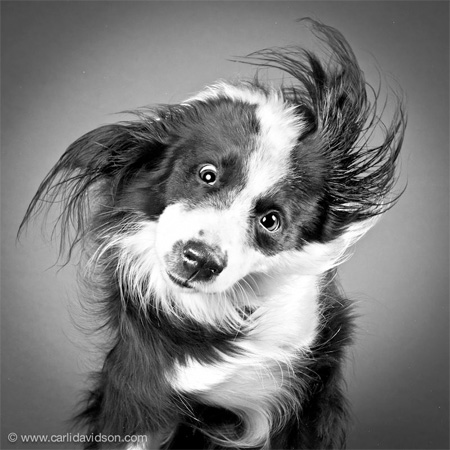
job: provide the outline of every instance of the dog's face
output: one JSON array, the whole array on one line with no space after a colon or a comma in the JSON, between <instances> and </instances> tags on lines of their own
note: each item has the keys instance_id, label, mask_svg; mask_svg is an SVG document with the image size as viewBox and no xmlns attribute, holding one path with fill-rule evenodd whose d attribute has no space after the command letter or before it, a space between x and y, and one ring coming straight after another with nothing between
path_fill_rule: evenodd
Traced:
<instances>
[{"instance_id":1,"label":"dog's face","mask_svg":"<svg viewBox=\"0 0 450 450\"><path fill-rule=\"evenodd\" d=\"M301 214L300 192L293 173L292 153L302 132L302 118L276 98L267 99L261 95L257 104L246 104L226 98L206 103L196 108L203 114L196 125L187 131L187 136L177 143L177 156L166 186L167 206L158 220L155 244L159 267L167 282L185 290L208 292L224 292L250 273L256 272L266 265L271 256L299 245Z\"/></svg>"},{"instance_id":2,"label":"dog's face","mask_svg":"<svg viewBox=\"0 0 450 450\"><path fill-rule=\"evenodd\" d=\"M128 192L139 192L139 208L147 217L127 239L124 248L125 260L132 258L145 274L150 289L164 296L168 293L175 298L180 294L218 294L233 290L238 283L250 284L246 278L283 266L283 255L290 261L301 253L313 234L320 235L323 224L319 218L321 211L319 204L323 194L323 165L303 141L310 126L300 109L289 106L275 92L268 94L227 85L223 85L187 102L185 108L195 108L196 121L178 129L171 137L158 164L149 171L145 170L128 187ZM154 172L158 173L158 194L154 190Z\"/></svg>"}]
</instances>

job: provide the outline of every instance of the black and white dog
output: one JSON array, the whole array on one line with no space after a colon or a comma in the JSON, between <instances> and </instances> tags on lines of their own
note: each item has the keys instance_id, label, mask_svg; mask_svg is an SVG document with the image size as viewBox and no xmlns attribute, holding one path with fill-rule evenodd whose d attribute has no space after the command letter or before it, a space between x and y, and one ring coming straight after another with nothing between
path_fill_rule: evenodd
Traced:
<instances>
[{"instance_id":1,"label":"black and white dog","mask_svg":"<svg viewBox=\"0 0 450 450\"><path fill-rule=\"evenodd\" d=\"M395 201L391 194L406 121L402 102L398 100L388 126L384 126L376 107L378 93L369 88L349 45L339 31L309 19L313 31L328 48L328 59L296 47L268 49L251 54L244 60L257 66L281 69L293 80L292 85L268 86L258 80L216 84L180 104L163 105L136 111L135 120L103 126L86 134L70 146L40 186L27 211L24 222L50 202L62 205L59 221L71 249L80 242L86 258L85 275L88 296L99 309L99 324L109 330L110 346L78 420L92 436L147 436L147 444L121 445L130 448L262 448L266 449L337 448L344 447L348 412L342 389L342 361L352 334L352 308L335 283L335 271L349 249ZM383 131L379 144L368 142L377 128Z\"/></svg>"}]
</instances>

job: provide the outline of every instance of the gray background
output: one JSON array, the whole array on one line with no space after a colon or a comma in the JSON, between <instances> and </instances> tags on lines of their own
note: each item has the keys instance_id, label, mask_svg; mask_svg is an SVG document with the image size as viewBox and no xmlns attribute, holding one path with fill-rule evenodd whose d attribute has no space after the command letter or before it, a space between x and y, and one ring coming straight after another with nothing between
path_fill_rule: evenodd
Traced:
<instances>
[{"instance_id":1,"label":"gray background","mask_svg":"<svg viewBox=\"0 0 450 450\"><path fill-rule=\"evenodd\" d=\"M392 74L408 95L409 125L402 157L401 185L408 181L408 189L398 204L356 247L354 257L342 267L342 281L359 314L356 342L347 367L348 390L355 417L349 443L349 448L448 448L448 411L449 353L448 240L449 8L447 2L335 2L321 2L2 2L2 157L1 161L2 253L1 329L2 335L2 448L21 448L7 443L7 433L59 434L67 431L65 422L79 397L87 371L97 364L92 345L74 326L70 315L77 316L74 270L70 265L61 270L54 266L57 250L42 238L38 221L18 245L14 236L28 203L42 179L70 142L96 126L121 118L110 114L150 103L178 102L219 78L251 75L251 68L226 59L270 46L298 43L313 44L309 33L293 20L310 15L340 29L350 41L369 80L377 82L377 62L388 76Z\"/></svg>"}]
</instances>

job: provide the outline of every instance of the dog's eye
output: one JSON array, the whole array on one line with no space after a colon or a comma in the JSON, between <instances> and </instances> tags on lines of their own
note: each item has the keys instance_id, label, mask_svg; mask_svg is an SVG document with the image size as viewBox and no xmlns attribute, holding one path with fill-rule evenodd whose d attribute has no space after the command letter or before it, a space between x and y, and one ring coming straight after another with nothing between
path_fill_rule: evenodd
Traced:
<instances>
[{"instance_id":1,"label":"dog's eye","mask_svg":"<svg viewBox=\"0 0 450 450\"><path fill-rule=\"evenodd\" d=\"M266 229L270 232L274 232L278 230L280 228L281 224L281 220L279 214L276 212L272 211L264 216L260 219L260 224Z\"/></svg>"},{"instance_id":2,"label":"dog's eye","mask_svg":"<svg viewBox=\"0 0 450 450\"><path fill-rule=\"evenodd\" d=\"M210 185L214 185L216 181L217 177L217 170L215 166L209 164L204 166L199 170L199 176L202 181Z\"/></svg>"}]
</instances>

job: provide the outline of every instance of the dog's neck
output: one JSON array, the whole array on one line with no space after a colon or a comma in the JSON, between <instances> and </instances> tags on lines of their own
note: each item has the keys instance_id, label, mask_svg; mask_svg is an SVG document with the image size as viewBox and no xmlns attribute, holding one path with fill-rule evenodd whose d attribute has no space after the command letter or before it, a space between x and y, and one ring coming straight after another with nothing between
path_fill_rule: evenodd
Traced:
<instances>
[{"instance_id":1,"label":"dog's neck","mask_svg":"<svg viewBox=\"0 0 450 450\"><path fill-rule=\"evenodd\" d=\"M284 328L283 321L299 309L309 312L302 313L302 317L314 315L317 301L317 293L320 277L316 276L306 276L290 273L256 273L245 278L228 291L219 293L183 292L174 293L173 303L198 323L221 328L231 328L237 330L251 326L256 329L263 323L276 321L279 316L280 323L271 325L275 328ZM300 317L300 323L304 320Z\"/></svg>"},{"instance_id":2,"label":"dog's neck","mask_svg":"<svg viewBox=\"0 0 450 450\"><path fill-rule=\"evenodd\" d=\"M289 275L274 279L258 280L259 291L251 290L255 297L246 299L255 309L245 318L248 332L244 334L236 335L232 342L233 352L228 353L217 352L217 360L210 362L201 361L191 357L183 362L177 362L167 376L170 384L177 392L196 396L207 403L233 410L247 422L252 424L248 429L247 441L255 445L260 444L267 438L272 421L281 420L276 412L288 407L294 407L297 396L293 389L303 389L298 383L291 383L290 379L296 367L308 358L308 353L317 335L319 323L319 285L317 277L310 276Z\"/></svg>"}]
</instances>

